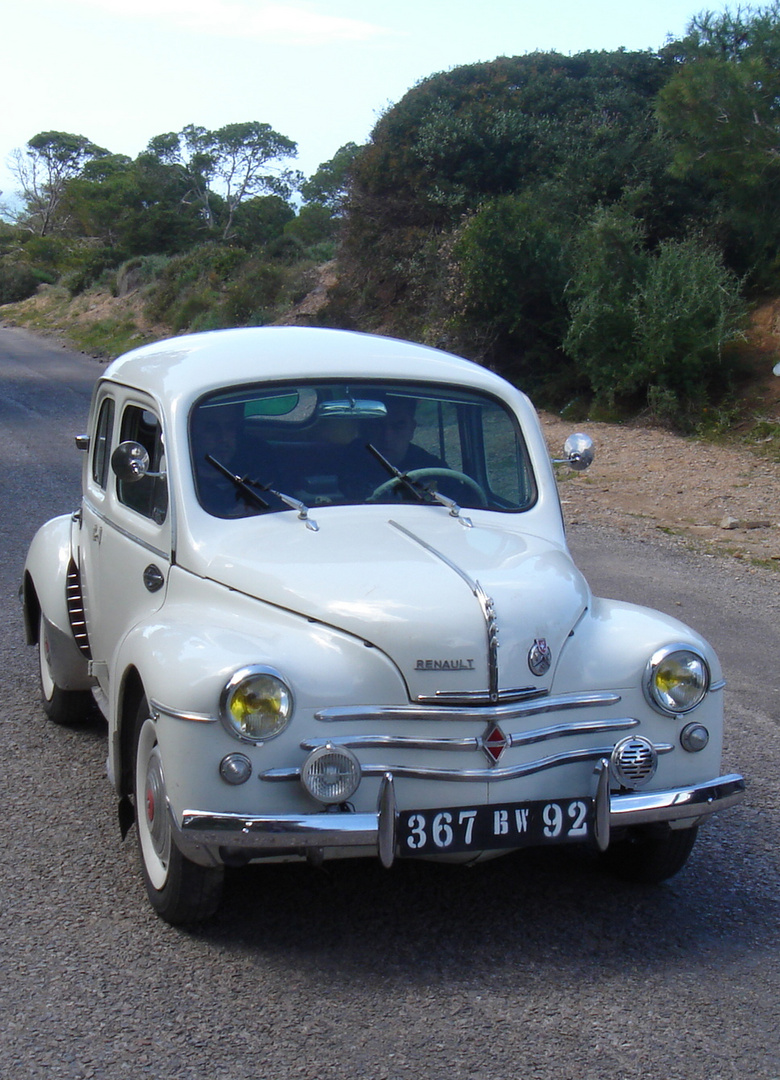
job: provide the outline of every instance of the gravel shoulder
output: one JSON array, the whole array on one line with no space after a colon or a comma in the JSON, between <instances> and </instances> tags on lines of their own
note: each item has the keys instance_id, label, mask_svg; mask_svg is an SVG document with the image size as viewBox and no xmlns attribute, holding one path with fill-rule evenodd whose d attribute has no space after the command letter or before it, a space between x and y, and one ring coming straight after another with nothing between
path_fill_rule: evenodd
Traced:
<instances>
[{"instance_id":1,"label":"gravel shoulder","mask_svg":"<svg viewBox=\"0 0 780 1080\"><path fill-rule=\"evenodd\" d=\"M561 457L564 439L576 429L588 433L595 442L595 461L586 473L573 473L561 466L558 478L565 517L569 524L604 526L641 539L666 537L699 552L780 568L780 464L749 451L685 438L657 428L585 422L575 425L543 412L540 417L551 455Z\"/></svg>"}]
</instances>

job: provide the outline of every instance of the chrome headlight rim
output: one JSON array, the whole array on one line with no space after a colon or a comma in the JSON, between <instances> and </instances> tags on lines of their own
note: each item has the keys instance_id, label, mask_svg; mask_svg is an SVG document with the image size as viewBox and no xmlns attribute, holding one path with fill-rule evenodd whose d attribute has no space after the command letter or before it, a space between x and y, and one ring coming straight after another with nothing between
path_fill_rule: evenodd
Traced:
<instances>
[{"instance_id":1,"label":"chrome headlight rim","mask_svg":"<svg viewBox=\"0 0 780 1080\"><path fill-rule=\"evenodd\" d=\"M252 745L261 745L279 736L287 727L292 717L294 709L294 698L288 683L277 670L267 665L246 665L236 670L225 685L220 695L219 708L220 721L227 732L241 742ZM249 734L238 726L233 717L231 706L241 688L255 680L268 679L275 683L281 692L284 703L279 712L278 723L270 726L269 730L257 735Z\"/></svg>"},{"instance_id":2,"label":"chrome headlight rim","mask_svg":"<svg viewBox=\"0 0 780 1080\"><path fill-rule=\"evenodd\" d=\"M703 652L697 647L688 643L677 642L658 649L651 657L646 668L643 686L646 699L660 713L669 717L681 717L687 715L699 707L708 694L711 683L711 674L709 665ZM701 665L701 677L698 684L695 700L684 705L674 706L658 685L658 677L665 664L678 654L683 654L691 657Z\"/></svg>"}]
</instances>

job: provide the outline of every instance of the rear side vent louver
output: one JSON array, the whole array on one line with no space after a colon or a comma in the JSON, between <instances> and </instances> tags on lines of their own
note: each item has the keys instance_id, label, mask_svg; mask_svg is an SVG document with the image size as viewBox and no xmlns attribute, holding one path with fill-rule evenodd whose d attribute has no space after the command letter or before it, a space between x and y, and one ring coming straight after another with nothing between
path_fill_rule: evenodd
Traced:
<instances>
[{"instance_id":1,"label":"rear side vent louver","mask_svg":"<svg viewBox=\"0 0 780 1080\"><path fill-rule=\"evenodd\" d=\"M80 651L87 659L91 659L91 652L87 632L79 569L72 558L68 566L66 588L66 600L70 624L74 639Z\"/></svg>"}]
</instances>

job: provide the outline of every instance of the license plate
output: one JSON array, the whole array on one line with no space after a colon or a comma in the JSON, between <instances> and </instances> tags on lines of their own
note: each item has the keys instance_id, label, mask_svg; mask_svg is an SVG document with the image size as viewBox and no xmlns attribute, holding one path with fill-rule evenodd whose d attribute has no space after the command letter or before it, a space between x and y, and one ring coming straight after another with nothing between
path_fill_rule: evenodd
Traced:
<instances>
[{"instance_id":1,"label":"license plate","mask_svg":"<svg viewBox=\"0 0 780 1080\"><path fill-rule=\"evenodd\" d=\"M404 811L399 815L399 845L401 855L411 855L518 848L588 840L592 836L593 800L589 798L537 801L499 805Z\"/></svg>"}]
</instances>

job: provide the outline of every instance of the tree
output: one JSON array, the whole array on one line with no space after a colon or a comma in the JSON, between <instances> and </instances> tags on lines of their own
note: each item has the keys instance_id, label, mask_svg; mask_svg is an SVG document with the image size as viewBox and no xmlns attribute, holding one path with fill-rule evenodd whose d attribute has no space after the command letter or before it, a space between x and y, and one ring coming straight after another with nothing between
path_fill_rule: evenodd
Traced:
<instances>
[{"instance_id":1,"label":"tree","mask_svg":"<svg viewBox=\"0 0 780 1080\"><path fill-rule=\"evenodd\" d=\"M301 193L307 203L314 203L325 207L331 211L334 216L338 216L342 213L351 176L351 170L362 149L352 141L341 147L329 161L320 164L314 174L301 184Z\"/></svg>"},{"instance_id":2,"label":"tree","mask_svg":"<svg viewBox=\"0 0 780 1080\"><path fill-rule=\"evenodd\" d=\"M82 236L100 239L105 246L115 248L122 258L151 253L170 254L184 250L204 235L204 222L197 208L187 203L188 181L182 167L165 163L151 153L145 152L134 161L120 155L110 155L87 163L80 176L70 181L63 199L63 206L71 218L73 230Z\"/></svg>"},{"instance_id":3,"label":"tree","mask_svg":"<svg viewBox=\"0 0 780 1080\"><path fill-rule=\"evenodd\" d=\"M705 13L692 20L686 37L668 48L676 69L657 97L656 111L663 132L673 150L673 174L703 186L709 192L717 238L724 245L731 262L742 272L751 271L760 278L762 266L773 265L780 237L777 207L780 196L780 2L761 9L738 8L736 13Z\"/></svg>"},{"instance_id":4,"label":"tree","mask_svg":"<svg viewBox=\"0 0 780 1080\"><path fill-rule=\"evenodd\" d=\"M380 119L368 144L352 162L342 254L345 288L365 306L356 316L367 321L365 310L386 324L388 307L404 312L405 324L396 329L417 334L442 324L430 311L433 290L425 282L445 277L449 250L465 218L474 223L466 229L475 245L482 236L492 249L493 223L506 214L513 220L509 248L500 261L512 278L503 297L527 295L532 287L534 246L548 259L544 274L553 267L554 230L549 245L539 244L530 234L543 226L535 193L554 193L557 215L571 227L596 204L610 205L619 202L628 190L644 189L647 208L658 209L658 229L663 227L661 207L655 199L656 184L668 165L668 151L656 137L652 101L665 78L670 63L653 54L621 51L564 56L556 53L535 53L456 68L422 81ZM551 361L558 364L560 344L548 331L563 306L552 287L533 331L533 304L512 316L505 301L488 361L500 363L514 346L521 320L537 346L548 339ZM480 264L473 244L470 310L474 320L491 275L487 258ZM528 194L535 208L524 238L520 211L499 200L523 199Z\"/></svg>"},{"instance_id":5,"label":"tree","mask_svg":"<svg viewBox=\"0 0 780 1080\"><path fill-rule=\"evenodd\" d=\"M265 247L277 240L284 234L286 226L295 219L295 211L288 201L277 195L265 195L245 200L236 209L234 216L234 228L236 241L246 248Z\"/></svg>"},{"instance_id":6,"label":"tree","mask_svg":"<svg viewBox=\"0 0 780 1080\"><path fill-rule=\"evenodd\" d=\"M108 151L98 146L82 136L56 131L49 131L38 134L29 140L24 151L16 150L13 156L13 170L21 186L26 206L19 220L38 235L42 236L57 228L62 229L66 223L57 216L68 183L80 174L88 161L108 155Z\"/></svg>"},{"instance_id":7,"label":"tree","mask_svg":"<svg viewBox=\"0 0 780 1080\"><path fill-rule=\"evenodd\" d=\"M221 228L221 240L232 239L236 212L242 202L264 194L288 195L299 182L299 177L280 167L278 162L297 153L297 144L275 131L266 123L251 121L230 124L213 131L197 125L188 125L179 133L170 133L153 137L146 150L163 164L181 167L189 185L187 198L199 207L209 228Z\"/></svg>"},{"instance_id":8,"label":"tree","mask_svg":"<svg viewBox=\"0 0 780 1080\"><path fill-rule=\"evenodd\" d=\"M296 143L274 131L268 124L255 122L228 124L213 133L211 152L214 158L214 175L223 185L227 213L222 236L226 239L230 238L236 209L245 200L264 193L288 195L298 181L289 171L284 171L270 164L282 158L294 156L297 152Z\"/></svg>"}]
</instances>

